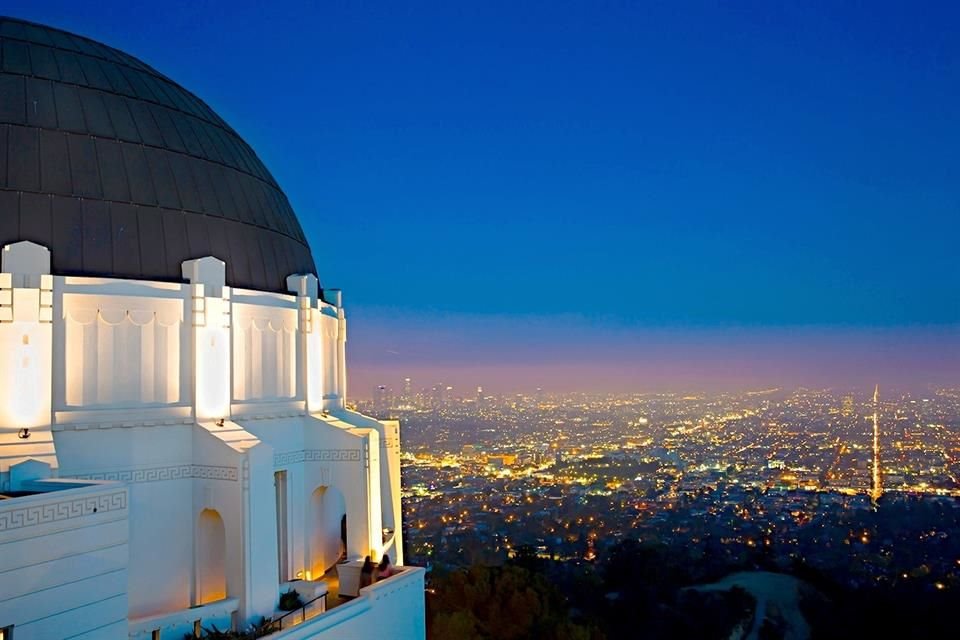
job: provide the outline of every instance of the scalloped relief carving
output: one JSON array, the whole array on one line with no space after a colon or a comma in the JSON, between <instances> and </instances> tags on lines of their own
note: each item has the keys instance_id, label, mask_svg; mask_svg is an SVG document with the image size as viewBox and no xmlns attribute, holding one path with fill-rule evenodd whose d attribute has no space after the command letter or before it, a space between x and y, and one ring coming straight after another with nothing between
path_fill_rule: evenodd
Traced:
<instances>
[{"instance_id":1,"label":"scalloped relief carving","mask_svg":"<svg viewBox=\"0 0 960 640\"><path fill-rule=\"evenodd\" d=\"M296 396L296 369L297 311L293 309L274 309L266 316L261 308L256 316L243 305L234 305L233 343L233 398L238 401L288 399Z\"/></svg>"},{"instance_id":2,"label":"scalloped relief carving","mask_svg":"<svg viewBox=\"0 0 960 640\"><path fill-rule=\"evenodd\" d=\"M79 324L88 325L92 324L98 319L109 324L116 325L126 321L142 326L155 322L160 325L168 327L181 324L182 314L179 309L171 308L155 310L129 310L121 308L79 308L75 307L65 310L65 318Z\"/></svg>"},{"instance_id":3,"label":"scalloped relief carving","mask_svg":"<svg viewBox=\"0 0 960 640\"><path fill-rule=\"evenodd\" d=\"M281 331L292 332L296 331L298 325L296 313L285 312L281 317L255 317L246 314L238 315L234 324L234 329L240 329L246 331L252 327L261 332L277 332Z\"/></svg>"},{"instance_id":4,"label":"scalloped relief carving","mask_svg":"<svg viewBox=\"0 0 960 640\"><path fill-rule=\"evenodd\" d=\"M181 311L173 304L160 309L89 308L71 305L65 311L65 377L66 405L79 407L102 406L128 406L140 404L172 404L181 401Z\"/></svg>"}]
</instances>

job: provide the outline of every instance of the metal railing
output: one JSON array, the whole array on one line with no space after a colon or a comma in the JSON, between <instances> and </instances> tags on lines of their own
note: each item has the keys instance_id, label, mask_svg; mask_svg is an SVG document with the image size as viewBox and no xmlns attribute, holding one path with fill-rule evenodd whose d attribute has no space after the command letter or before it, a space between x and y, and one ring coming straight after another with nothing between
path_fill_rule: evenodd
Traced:
<instances>
[{"instance_id":1,"label":"metal railing","mask_svg":"<svg viewBox=\"0 0 960 640\"><path fill-rule=\"evenodd\" d=\"M303 622L307 620L306 610L312 604L322 599L323 601L323 612L327 609L326 605L327 593L318 596L298 607L271 621L270 624L274 631L280 631L284 629L284 620L296 613L301 613L300 620L293 619L287 624L287 628Z\"/></svg>"}]
</instances>

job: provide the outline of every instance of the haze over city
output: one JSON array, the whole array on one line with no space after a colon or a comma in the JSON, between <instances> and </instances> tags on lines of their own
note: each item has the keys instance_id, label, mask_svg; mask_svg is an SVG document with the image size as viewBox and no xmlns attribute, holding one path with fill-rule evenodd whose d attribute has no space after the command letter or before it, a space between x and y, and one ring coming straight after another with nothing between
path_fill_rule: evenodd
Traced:
<instances>
[{"instance_id":1,"label":"haze over city","mask_svg":"<svg viewBox=\"0 0 960 640\"><path fill-rule=\"evenodd\" d=\"M74 3L10 0L5 9L25 18L62 25L118 45L202 92L255 147L287 193L314 248L323 286L347 290L351 328L352 388L358 395L410 375L423 383L512 391L544 386L556 390L722 389L774 385L927 385L956 379L960 350L954 241L960 201L955 120L957 41L944 25L956 23L958 8L946 2L915 11L899 3L797 4L510 3L296 4L267 9L256 3L232 3L229 13L207 3L166 3L161 8L115 1L97 15L76 13ZM251 92L251 76L268 83Z\"/></svg>"},{"instance_id":2,"label":"haze over city","mask_svg":"<svg viewBox=\"0 0 960 640\"><path fill-rule=\"evenodd\" d=\"M378 324L379 318L360 315L354 319L361 340L348 344L355 363L351 379L355 394L366 398L377 385L387 385L398 391L405 377L413 378L417 390L441 383L454 387L454 393L470 397L478 385L493 393L531 392L538 387L554 392L726 391L798 386L856 388L868 393L876 382L915 392L956 381L958 348L956 332L947 327L910 328L736 327L707 329L639 328L577 318L547 318L509 319L477 316L457 318L457 323L425 334L417 324L394 320ZM503 351L504 342L513 346Z\"/></svg>"}]
</instances>

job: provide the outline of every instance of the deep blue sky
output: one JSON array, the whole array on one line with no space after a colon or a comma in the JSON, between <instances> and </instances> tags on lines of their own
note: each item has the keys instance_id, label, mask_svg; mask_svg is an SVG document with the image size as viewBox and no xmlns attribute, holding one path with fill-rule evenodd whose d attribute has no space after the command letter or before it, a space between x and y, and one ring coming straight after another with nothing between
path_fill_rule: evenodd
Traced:
<instances>
[{"instance_id":1,"label":"deep blue sky","mask_svg":"<svg viewBox=\"0 0 960 640\"><path fill-rule=\"evenodd\" d=\"M353 322L350 347L360 394L409 370L425 385L441 379L520 386L546 380L558 388L588 387L587 380L557 379L559 370L621 371L621 387L651 384L665 361L700 372L660 383L697 384L723 376L731 352L743 360L744 384L775 382L852 382L871 374L900 382L957 379L960 350L953 326L960 320L956 260L960 223L960 6L955 3L811 2L779 3L599 2L264 3L176 2L5 0L1 12L73 30L134 54L198 94L248 139L278 179L301 217L324 285L343 287ZM802 376L781 350L778 369L764 369L785 341L816 362L839 356L852 364L842 377L826 365ZM863 356L879 349L897 352L885 369ZM655 344L664 359L642 375L640 365ZM502 361L523 374L492 373Z\"/></svg>"}]
</instances>

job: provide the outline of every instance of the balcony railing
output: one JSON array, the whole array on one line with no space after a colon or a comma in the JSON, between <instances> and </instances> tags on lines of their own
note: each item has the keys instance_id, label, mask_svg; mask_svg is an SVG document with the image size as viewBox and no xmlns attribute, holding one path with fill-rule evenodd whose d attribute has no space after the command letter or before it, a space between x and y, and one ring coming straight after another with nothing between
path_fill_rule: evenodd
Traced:
<instances>
[{"instance_id":1,"label":"balcony railing","mask_svg":"<svg viewBox=\"0 0 960 640\"><path fill-rule=\"evenodd\" d=\"M281 631L286 628L300 624L308 619L308 609L310 609L312 614L310 617L323 613L327 610L327 594L326 592L301 605L301 607L294 609L271 621L270 628L274 631Z\"/></svg>"},{"instance_id":2,"label":"balcony railing","mask_svg":"<svg viewBox=\"0 0 960 640\"><path fill-rule=\"evenodd\" d=\"M297 624L277 633L276 637L285 640L304 640L308 639L332 640L346 637L344 633L353 630L358 618L367 618L375 608L393 620L391 630L398 637L423 637L425 633L424 620L423 581L424 571L421 567L396 567L397 573L360 590L360 595L321 614L308 618L305 624ZM371 629L377 629L377 624L372 619L369 624ZM374 619L381 614L373 614ZM404 615L397 616L398 611Z\"/></svg>"},{"instance_id":3,"label":"balcony railing","mask_svg":"<svg viewBox=\"0 0 960 640\"><path fill-rule=\"evenodd\" d=\"M327 608L327 592L315 597L301 606L266 623L269 633L267 637L288 640L302 640L318 638L325 640L340 639L358 617L366 618L373 609L391 608L391 601L402 605L403 617L394 620L400 625L403 636L423 637L423 569L415 567L395 567L397 573L362 589L358 597L352 598L333 608ZM215 627L221 631L236 627L235 615L239 604L237 598L228 598L216 602L160 615L130 621L129 640L149 640L156 631L161 638L179 639ZM371 621L370 628L377 628Z\"/></svg>"}]
</instances>

